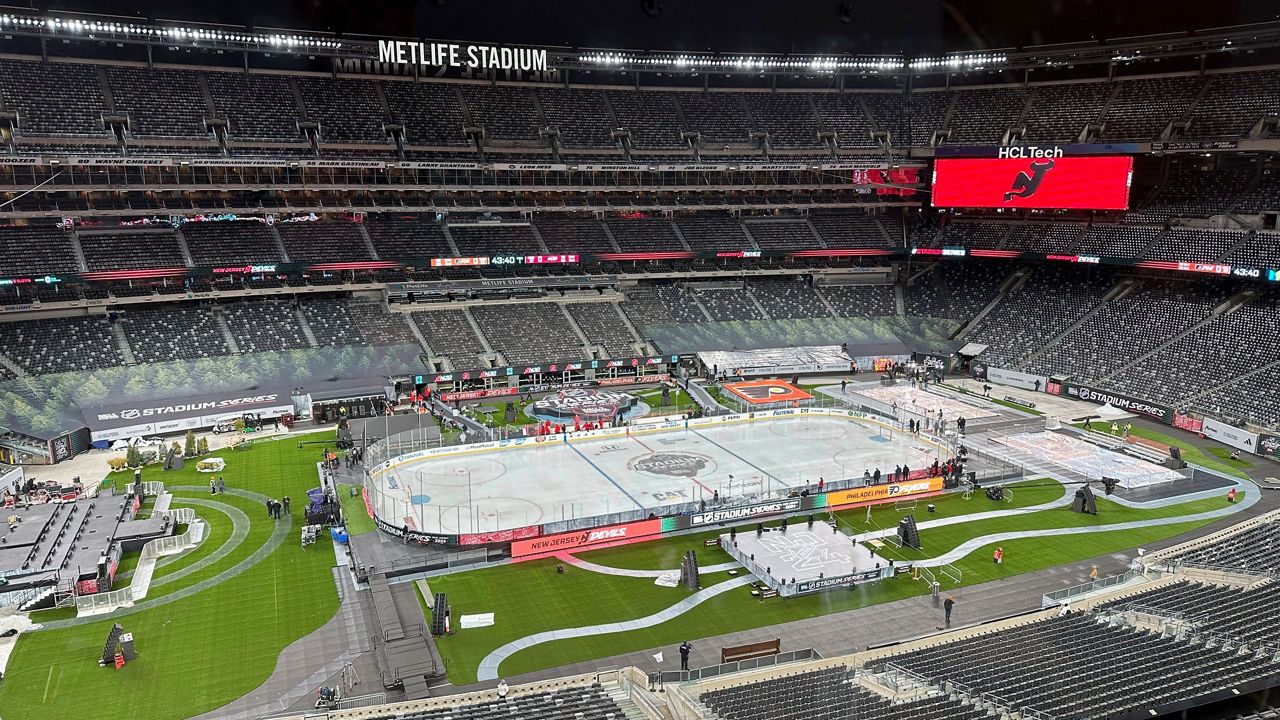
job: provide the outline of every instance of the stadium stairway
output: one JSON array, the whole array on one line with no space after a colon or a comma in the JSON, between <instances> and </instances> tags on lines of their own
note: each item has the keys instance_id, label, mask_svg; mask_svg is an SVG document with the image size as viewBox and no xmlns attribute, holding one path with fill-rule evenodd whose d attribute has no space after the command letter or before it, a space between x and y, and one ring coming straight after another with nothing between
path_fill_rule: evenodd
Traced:
<instances>
[{"instance_id":1,"label":"stadium stairway","mask_svg":"<svg viewBox=\"0 0 1280 720\"><path fill-rule=\"evenodd\" d=\"M614 236L607 222L601 222L600 225L603 232L611 246L612 250L615 252L622 252L621 247Z\"/></svg>"},{"instance_id":2,"label":"stadium stairway","mask_svg":"<svg viewBox=\"0 0 1280 720\"><path fill-rule=\"evenodd\" d=\"M411 317L406 313L404 317L407 325L428 358L439 357L433 351L417 323L413 321Z\"/></svg>"},{"instance_id":3,"label":"stadium stairway","mask_svg":"<svg viewBox=\"0 0 1280 720\"><path fill-rule=\"evenodd\" d=\"M1243 247L1247 246L1256 240L1256 229L1250 228L1248 232L1241 233L1239 240L1215 259L1218 262L1222 262ZM1250 224L1232 213L1227 214L1243 227L1248 227Z\"/></svg>"},{"instance_id":4,"label":"stadium stairway","mask_svg":"<svg viewBox=\"0 0 1280 720\"><path fill-rule=\"evenodd\" d=\"M836 308L831 304L829 300L822 291L822 288L815 283L813 290L817 298L830 314L833 317L839 318L840 314Z\"/></svg>"},{"instance_id":5,"label":"stadium stairway","mask_svg":"<svg viewBox=\"0 0 1280 720\"><path fill-rule=\"evenodd\" d=\"M622 309L620 303L611 303L620 322L642 348L642 354L651 354L657 351L654 344L642 336L638 329L627 315Z\"/></svg>"},{"instance_id":6,"label":"stadium stairway","mask_svg":"<svg viewBox=\"0 0 1280 720\"><path fill-rule=\"evenodd\" d=\"M370 257L376 260L381 260L379 255L365 224L362 222L356 224L357 229L360 236Z\"/></svg>"},{"instance_id":7,"label":"stadium stairway","mask_svg":"<svg viewBox=\"0 0 1280 720\"><path fill-rule=\"evenodd\" d=\"M229 350L233 354L240 354L241 351L226 319L223 307L219 305L215 305L212 309L215 322L225 341Z\"/></svg>"},{"instance_id":8,"label":"stadium stairway","mask_svg":"<svg viewBox=\"0 0 1280 720\"><path fill-rule=\"evenodd\" d=\"M0 352L0 367L2 367L15 377L28 377L27 371L17 364L11 359L4 354Z\"/></svg>"},{"instance_id":9,"label":"stadium stairway","mask_svg":"<svg viewBox=\"0 0 1280 720\"><path fill-rule=\"evenodd\" d=\"M983 319L1002 303L1009 293L1017 289L1031 277L1031 270L1027 268L1016 268L1002 283L1000 289L994 298L973 317L952 335L952 339L961 338L978 327Z\"/></svg>"},{"instance_id":10,"label":"stadium stairway","mask_svg":"<svg viewBox=\"0 0 1280 720\"><path fill-rule=\"evenodd\" d=\"M1054 349L1072 332L1084 324L1096 315L1110 303L1122 299L1140 286L1136 280L1128 279L1123 280L1106 293L1098 304L1088 310L1029 355L1025 357L1017 365L1017 369L1027 368L1031 363Z\"/></svg>"},{"instance_id":11,"label":"stadium stairway","mask_svg":"<svg viewBox=\"0 0 1280 720\"><path fill-rule=\"evenodd\" d=\"M535 222L530 222L528 226L531 234L537 243L541 252L549 254L551 253L542 235Z\"/></svg>"},{"instance_id":12,"label":"stadium stairway","mask_svg":"<svg viewBox=\"0 0 1280 720\"><path fill-rule=\"evenodd\" d=\"M1199 399L1210 395L1221 390L1246 381L1254 377L1271 371L1280 368L1280 360L1269 364L1264 365L1244 374L1236 376L1220 384L1206 388L1202 391L1183 398L1178 401L1178 406L1186 405Z\"/></svg>"},{"instance_id":13,"label":"stadium stairway","mask_svg":"<svg viewBox=\"0 0 1280 720\"><path fill-rule=\"evenodd\" d=\"M692 251L692 249L679 226L679 224L675 222L668 222L675 236L679 241L683 250L688 251Z\"/></svg>"},{"instance_id":14,"label":"stadium stairway","mask_svg":"<svg viewBox=\"0 0 1280 720\"><path fill-rule=\"evenodd\" d=\"M693 304L704 316L708 322L716 322L707 308L698 297L696 293L689 293L688 298Z\"/></svg>"},{"instance_id":15,"label":"stadium stairway","mask_svg":"<svg viewBox=\"0 0 1280 720\"><path fill-rule=\"evenodd\" d=\"M1232 312L1240 307L1252 297L1251 291L1244 291L1228 298L1211 311L1204 319L1181 332L1168 338L1165 342L1145 353L1134 358L1128 363L1118 367L1109 374L1093 379L1094 384L1103 385L1108 380L1122 373L1128 369L1158 354L1187 336L1197 331L1210 323L1214 322L1223 315Z\"/></svg>"},{"instance_id":16,"label":"stadium stairway","mask_svg":"<svg viewBox=\"0 0 1280 720\"><path fill-rule=\"evenodd\" d=\"M309 323L307 322L305 314L302 310L300 305L295 305L293 309L293 314L304 337L310 348L318 348L319 344Z\"/></svg>"},{"instance_id":17,"label":"stadium stairway","mask_svg":"<svg viewBox=\"0 0 1280 720\"><path fill-rule=\"evenodd\" d=\"M482 346L487 354L496 355L496 352L471 313L469 307L463 305L460 309L475 335L477 339L481 342Z\"/></svg>"},{"instance_id":18,"label":"stadium stairway","mask_svg":"<svg viewBox=\"0 0 1280 720\"><path fill-rule=\"evenodd\" d=\"M284 262L292 262L289 256L277 226L271 223L268 227L276 248Z\"/></svg>"},{"instance_id":19,"label":"stadium stairway","mask_svg":"<svg viewBox=\"0 0 1280 720\"><path fill-rule=\"evenodd\" d=\"M772 319L772 317L751 288L750 286L747 286L744 291L746 296L761 314L764 319Z\"/></svg>"},{"instance_id":20,"label":"stadium stairway","mask_svg":"<svg viewBox=\"0 0 1280 720\"><path fill-rule=\"evenodd\" d=\"M612 700L623 712L623 717L627 720L650 720L649 716L639 709L629 696L626 690L621 687L615 687L606 691L606 696ZM713 716L703 716L709 719Z\"/></svg>"},{"instance_id":21,"label":"stadium stairway","mask_svg":"<svg viewBox=\"0 0 1280 720\"><path fill-rule=\"evenodd\" d=\"M127 365L134 365L139 364L133 352L123 328L119 322L113 322L110 326L112 334L115 339L122 357Z\"/></svg>"},{"instance_id":22,"label":"stadium stairway","mask_svg":"<svg viewBox=\"0 0 1280 720\"><path fill-rule=\"evenodd\" d=\"M582 344L583 348L584 357L592 357L590 350L593 345L584 332L579 324L572 316L563 302L557 302L556 305L570 328L574 333Z\"/></svg>"}]
</instances>

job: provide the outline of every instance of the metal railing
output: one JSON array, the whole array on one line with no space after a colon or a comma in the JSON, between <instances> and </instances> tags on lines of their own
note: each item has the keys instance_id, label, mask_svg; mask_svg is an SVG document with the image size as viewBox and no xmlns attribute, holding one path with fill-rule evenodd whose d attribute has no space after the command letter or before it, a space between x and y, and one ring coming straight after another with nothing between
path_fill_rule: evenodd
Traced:
<instances>
[{"instance_id":1,"label":"metal railing","mask_svg":"<svg viewBox=\"0 0 1280 720\"><path fill-rule=\"evenodd\" d=\"M1126 583L1138 576L1145 574L1139 569L1131 569L1123 573L1098 579L1082 584L1042 595L1042 609L1059 605L1064 601L1068 602L1072 599Z\"/></svg>"},{"instance_id":2,"label":"metal railing","mask_svg":"<svg viewBox=\"0 0 1280 720\"><path fill-rule=\"evenodd\" d=\"M1018 711L1023 720L1056 720L1056 716L1050 714L1042 711L1027 707L1021 707Z\"/></svg>"},{"instance_id":3,"label":"metal railing","mask_svg":"<svg viewBox=\"0 0 1280 720\"><path fill-rule=\"evenodd\" d=\"M1203 573L1218 574L1222 576L1242 576L1257 579L1275 577L1277 573L1274 569L1269 569L1227 566L1205 563L1188 562L1175 560L1170 567L1175 573L1183 570L1192 569Z\"/></svg>"},{"instance_id":4,"label":"metal railing","mask_svg":"<svg viewBox=\"0 0 1280 720\"><path fill-rule=\"evenodd\" d=\"M1007 700L991 691L982 692L977 698L984 706L997 709L1003 714L1011 716L1015 709L1015 706Z\"/></svg>"},{"instance_id":5,"label":"metal railing","mask_svg":"<svg viewBox=\"0 0 1280 720\"><path fill-rule=\"evenodd\" d=\"M338 701L338 709L340 710L370 707L386 704L388 696L384 693L374 693L358 696L344 697Z\"/></svg>"},{"instance_id":6,"label":"metal railing","mask_svg":"<svg viewBox=\"0 0 1280 720\"><path fill-rule=\"evenodd\" d=\"M897 692L913 689L908 684L899 682L899 677L905 677L917 686L931 686L935 681L931 678L892 662L885 664L884 671L890 675L876 680Z\"/></svg>"},{"instance_id":7,"label":"metal railing","mask_svg":"<svg viewBox=\"0 0 1280 720\"><path fill-rule=\"evenodd\" d=\"M140 573L135 570L130 585L121 589L87 595L77 595L74 600L78 616L110 611L120 607L130 606L136 601L146 597L151 579L151 573ZM161 537L147 543L141 551L139 563L154 562L158 557L179 552L202 541L205 527L204 522L197 522L193 508L177 508L166 512L172 517L185 517L189 528L181 535Z\"/></svg>"},{"instance_id":8,"label":"metal railing","mask_svg":"<svg viewBox=\"0 0 1280 720\"><path fill-rule=\"evenodd\" d=\"M939 566L940 573L953 581L957 585L961 584L963 575L963 571L955 565L949 563Z\"/></svg>"},{"instance_id":9,"label":"metal railing","mask_svg":"<svg viewBox=\"0 0 1280 720\"><path fill-rule=\"evenodd\" d=\"M824 659L815 649L808 648L767 656L714 665L686 671L661 671L661 680L665 683L688 682L718 677L731 674L789 663ZM659 673L655 672L649 674L652 679L658 679Z\"/></svg>"}]
</instances>

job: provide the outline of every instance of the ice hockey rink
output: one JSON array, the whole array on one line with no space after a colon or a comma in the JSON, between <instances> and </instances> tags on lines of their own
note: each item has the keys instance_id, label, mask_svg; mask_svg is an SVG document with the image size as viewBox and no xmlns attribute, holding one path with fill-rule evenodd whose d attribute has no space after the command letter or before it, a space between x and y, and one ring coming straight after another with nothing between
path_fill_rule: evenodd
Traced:
<instances>
[{"instance_id":1,"label":"ice hockey rink","mask_svg":"<svg viewBox=\"0 0 1280 720\"><path fill-rule=\"evenodd\" d=\"M993 437L993 441L1092 479L1111 477L1118 480L1120 486L1129 489L1140 488L1155 484L1183 479L1183 474L1132 456L1106 449L1066 434L1045 431Z\"/></svg>"},{"instance_id":2,"label":"ice hockey rink","mask_svg":"<svg viewBox=\"0 0 1280 720\"><path fill-rule=\"evenodd\" d=\"M784 494L791 488L813 487L818 481L861 476L865 470L887 473L900 463L917 469L947 456L924 438L855 419L797 416L755 420L749 423L680 428L566 443L558 437L514 447L401 462L371 476L371 500L380 518L427 532L447 534L487 532L640 509L651 510L705 499Z\"/></svg>"}]
</instances>

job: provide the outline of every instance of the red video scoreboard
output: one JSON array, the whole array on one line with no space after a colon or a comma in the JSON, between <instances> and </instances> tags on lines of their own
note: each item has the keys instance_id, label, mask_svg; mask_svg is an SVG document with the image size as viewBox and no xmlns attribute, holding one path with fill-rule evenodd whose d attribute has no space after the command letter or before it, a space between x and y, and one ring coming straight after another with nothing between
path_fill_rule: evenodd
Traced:
<instances>
[{"instance_id":1,"label":"red video scoreboard","mask_svg":"<svg viewBox=\"0 0 1280 720\"><path fill-rule=\"evenodd\" d=\"M1127 210L1133 163L1132 158L1125 156L1049 156L1051 157L938 159L934 163L932 190L932 206L939 207Z\"/></svg>"}]
</instances>

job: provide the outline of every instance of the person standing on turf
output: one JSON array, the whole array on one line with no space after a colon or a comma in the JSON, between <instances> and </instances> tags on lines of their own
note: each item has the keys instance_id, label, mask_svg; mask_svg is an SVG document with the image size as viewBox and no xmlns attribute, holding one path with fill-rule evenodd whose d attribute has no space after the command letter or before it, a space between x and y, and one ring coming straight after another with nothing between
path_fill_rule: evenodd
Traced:
<instances>
[{"instance_id":1,"label":"person standing on turf","mask_svg":"<svg viewBox=\"0 0 1280 720\"><path fill-rule=\"evenodd\" d=\"M225 480L223 476L218 476L217 485L219 494L225 494Z\"/></svg>"},{"instance_id":2,"label":"person standing on turf","mask_svg":"<svg viewBox=\"0 0 1280 720\"><path fill-rule=\"evenodd\" d=\"M269 498L265 502L266 508L268 512L268 518L273 517L273 506L274 500Z\"/></svg>"},{"instance_id":3,"label":"person standing on turf","mask_svg":"<svg viewBox=\"0 0 1280 720\"><path fill-rule=\"evenodd\" d=\"M216 495L216 487L215 480L211 475L209 483L210 487L211 495Z\"/></svg>"},{"instance_id":4,"label":"person standing on turf","mask_svg":"<svg viewBox=\"0 0 1280 720\"><path fill-rule=\"evenodd\" d=\"M282 505L284 514L289 515L291 514L290 509L290 505L291 501L289 496L284 496L282 500Z\"/></svg>"},{"instance_id":5,"label":"person standing on turf","mask_svg":"<svg viewBox=\"0 0 1280 720\"><path fill-rule=\"evenodd\" d=\"M950 627L951 623L951 617L955 602L954 596L948 595L943 604L944 605L945 621L946 627Z\"/></svg>"},{"instance_id":6,"label":"person standing on turf","mask_svg":"<svg viewBox=\"0 0 1280 720\"><path fill-rule=\"evenodd\" d=\"M693 646L686 640L678 647L681 658L681 670L686 671L689 669L688 664L689 656Z\"/></svg>"}]
</instances>

